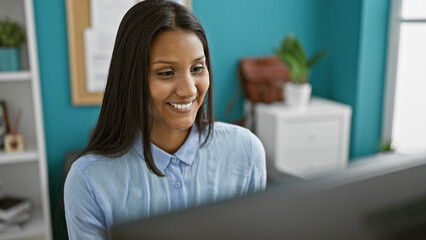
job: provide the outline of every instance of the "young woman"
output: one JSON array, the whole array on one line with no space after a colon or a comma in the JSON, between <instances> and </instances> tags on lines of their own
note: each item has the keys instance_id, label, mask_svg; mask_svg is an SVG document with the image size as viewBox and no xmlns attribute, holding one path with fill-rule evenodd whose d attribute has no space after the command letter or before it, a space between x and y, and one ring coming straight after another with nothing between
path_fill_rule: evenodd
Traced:
<instances>
[{"instance_id":1,"label":"young woman","mask_svg":"<svg viewBox=\"0 0 426 240\"><path fill-rule=\"evenodd\" d=\"M88 144L82 155L73 165L67 177L64 190L64 199L67 225L70 239L108 239L108 227L118 223L150 217L189 207L205 204L262 190L266 184L265 155L261 142L250 131L237 126L212 121L212 90L213 86L210 57L206 36L202 26L192 13L180 4L163 0L145 0L129 10L124 17L118 30L99 119Z\"/></svg>"}]
</instances>

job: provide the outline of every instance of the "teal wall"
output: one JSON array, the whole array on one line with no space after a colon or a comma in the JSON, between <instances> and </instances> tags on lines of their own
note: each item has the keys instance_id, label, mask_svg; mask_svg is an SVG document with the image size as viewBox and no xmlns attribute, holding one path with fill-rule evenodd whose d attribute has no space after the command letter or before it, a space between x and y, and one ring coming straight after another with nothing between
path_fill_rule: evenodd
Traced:
<instances>
[{"instance_id":1,"label":"teal wall","mask_svg":"<svg viewBox=\"0 0 426 240\"><path fill-rule=\"evenodd\" d=\"M379 146L381 136L382 112L386 59L388 23L390 5L388 0L363 0L361 21L360 46L358 61L356 102L354 110L355 114L353 118L351 142L351 156L357 157L362 156L376 152Z\"/></svg>"},{"instance_id":2,"label":"teal wall","mask_svg":"<svg viewBox=\"0 0 426 240\"><path fill-rule=\"evenodd\" d=\"M239 59L244 56L258 56L269 55L287 33L292 32L299 38L309 54L324 48L329 50L327 57L314 68L311 77L314 95L326 97L349 104L353 109L351 140L351 158L374 153L380 136L382 96L387 30L387 23L389 4L387 0L268 0L263 2L256 0L217 0L213 1L193 0L193 8L206 30L211 49L215 87L215 114L217 119L224 121L235 121L242 116L242 96L236 76L236 69ZM63 178L63 159L68 152L81 149L85 146L91 129L96 122L100 107L74 107L71 103L65 1L34 0L43 106L52 210L54 212L60 192ZM226 108L232 96L236 96L238 100L231 115L226 113Z\"/></svg>"},{"instance_id":3,"label":"teal wall","mask_svg":"<svg viewBox=\"0 0 426 240\"><path fill-rule=\"evenodd\" d=\"M352 122L350 140L350 157L354 157L352 149L354 148L354 130L353 126L355 117L357 113L356 108L358 57L360 48L359 43L359 39L361 28L360 20L362 15L362 0L351 1L332 0L332 4L330 4L331 10L333 14L329 16L331 29L330 38L331 51L330 56L331 61L329 90L329 98L344 103L349 104L352 108Z\"/></svg>"},{"instance_id":4,"label":"teal wall","mask_svg":"<svg viewBox=\"0 0 426 240\"><path fill-rule=\"evenodd\" d=\"M388 22L390 4L388 0L362 0L352 1L330 0L328 21L330 28L329 36L327 41L330 47L330 68L327 73L329 77L329 83L324 82L329 90L326 97L349 105L353 108L350 142L350 158L354 159L377 152L381 136L382 111L384 78L386 58Z\"/></svg>"},{"instance_id":5,"label":"teal wall","mask_svg":"<svg viewBox=\"0 0 426 240\"><path fill-rule=\"evenodd\" d=\"M312 53L326 47L329 29L327 21L328 11L323 1L313 0L268 0L263 4L256 0L234 1L223 0L207 1L195 1L193 3L193 9L205 28L211 49L216 95L216 112L217 119L225 121L234 121L241 117L242 111L242 96L237 78L237 65L240 58L247 56L258 56L269 55L273 53L273 49L278 47L280 42L288 32L293 32L303 43L308 53ZM326 84L320 84L326 80L326 61L318 65L312 75L312 81L314 92L320 95L326 95L327 89ZM229 116L225 110L233 96L238 96L240 101L234 108L233 115Z\"/></svg>"},{"instance_id":6,"label":"teal wall","mask_svg":"<svg viewBox=\"0 0 426 240\"><path fill-rule=\"evenodd\" d=\"M355 106L357 79L357 70L359 46L360 25L361 11L361 0L351 1L332 0L329 9L333 14L329 15L330 30L329 34L330 56L329 83L327 86L329 89L328 95L331 99L351 105L352 107Z\"/></svg>"}]
</instances>

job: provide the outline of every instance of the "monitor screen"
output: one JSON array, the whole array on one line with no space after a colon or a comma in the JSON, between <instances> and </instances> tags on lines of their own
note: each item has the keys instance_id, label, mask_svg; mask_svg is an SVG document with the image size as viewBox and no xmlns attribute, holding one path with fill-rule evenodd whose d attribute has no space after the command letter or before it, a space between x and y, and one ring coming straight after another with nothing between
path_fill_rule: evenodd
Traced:
<instances>
[{"instance_id":1,"label":"monitor screen","mask_svg":"<svg viewBox=\"0 0 426 240\"><path fill-rule=\"evenodd\" d=\"M270 187L264 192L197 208L190 209L166 215L116 226L110 229L112 239L128 240L133 239L426 239L426 156L400 156L400 157L356 164L349 168L314 181L302 181L291 184L276 184Z\"/></svg>"}]
</instances>

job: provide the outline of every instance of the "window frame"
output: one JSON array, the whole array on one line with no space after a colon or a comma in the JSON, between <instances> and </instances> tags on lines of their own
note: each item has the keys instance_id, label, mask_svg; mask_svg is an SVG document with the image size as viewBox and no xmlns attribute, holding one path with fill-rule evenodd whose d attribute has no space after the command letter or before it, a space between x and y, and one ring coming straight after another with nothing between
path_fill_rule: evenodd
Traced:
<instances>
[{"instance_id":1,"label":"window frame","mask_svg":"<svg viewBox=\"0 0 426 240\"><path fill-rule=\"evenodd\" d=\"M426 22L426 18L416 19L402 19L402 2L405 0L392 0L391 5L391 9L389 21L388 38L387 54L387 58L385 78L385 84L383 106L382 135L382 142L388 142L392 141L393 135L394 108L395 102L395 94L397 79L397 74L399 55L399 51L400 29L403 23L411 22L413 23Z\"/></svg>"}]
</instances>

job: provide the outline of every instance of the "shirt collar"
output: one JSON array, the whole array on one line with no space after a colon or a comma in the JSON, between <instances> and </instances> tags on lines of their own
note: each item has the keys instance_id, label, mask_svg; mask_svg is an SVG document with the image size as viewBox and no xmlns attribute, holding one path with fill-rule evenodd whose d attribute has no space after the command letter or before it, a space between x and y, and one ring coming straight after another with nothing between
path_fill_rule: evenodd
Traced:
<instances>
[{"instance_id":1,"label":"shirt collar","mask_svg":"<svg viewBox=\"0 0 426 240\"><path fill-rule=\"evenodd\" d=\"M155 165L160 171L164 173L166 168L170 162L173 157L177 157L181 161L188 165L192 165L199 147L199 137L198 130L195 124L191 128L190 132L184 143L177 152L172 155L164 151L152 143L151 142L152 152L153 156ZM142 138L140 134L132 147L139 153L139 155L143 158Z\"/></svg>"},{"instance_id":2,"label":"shirt collar","mask_svg":"<svg viewBox=\"0 0 426 240\"><path fill-rule=\"evenodd\" d=\"M175 156L181 161L187 164L188 165L192 165L199 147L199 135L198 130L195 124L194 123L189 134L185 142L184 143L174 155Z\"/></svg>"}]
</instances>

